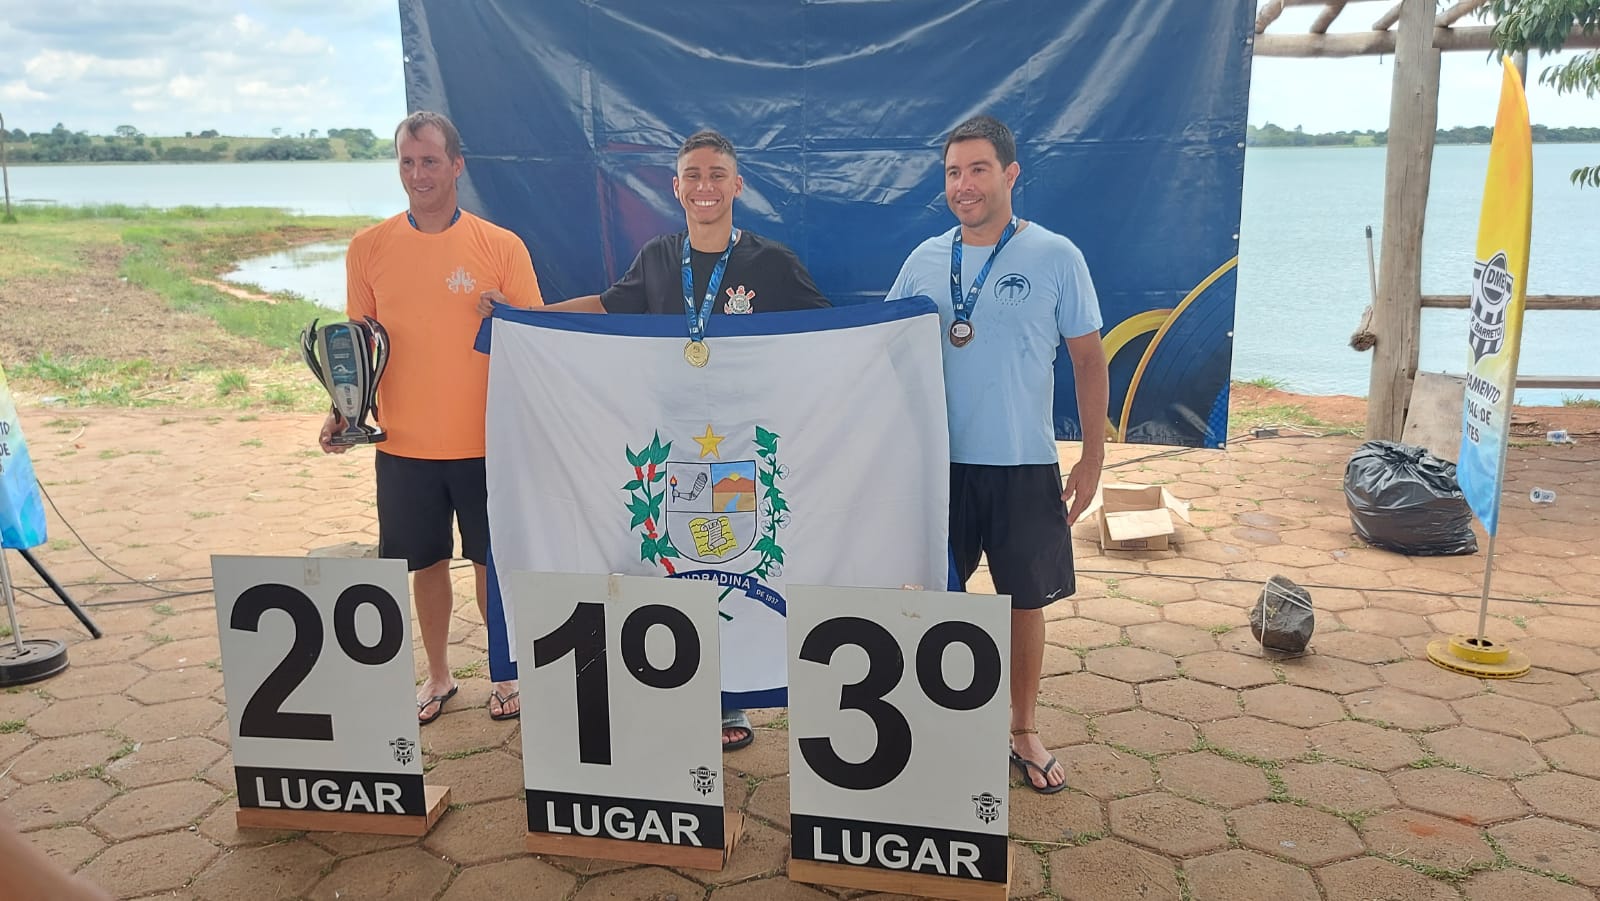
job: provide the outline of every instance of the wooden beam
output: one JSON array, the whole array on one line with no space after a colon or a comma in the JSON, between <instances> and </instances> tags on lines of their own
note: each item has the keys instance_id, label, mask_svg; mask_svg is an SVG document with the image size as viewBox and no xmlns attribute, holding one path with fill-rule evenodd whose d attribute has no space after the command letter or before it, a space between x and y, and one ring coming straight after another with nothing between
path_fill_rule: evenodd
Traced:
<instances>
[{"instance_id":1,"label":"wooden beam","mask_svg":"<svg viewBox=\"0 0 1600 901\"><path fill-rule=\"evenodd\" d=\"M1255 21L1255 33L1262 34L1268 26L1280 16L1283 11L1285 4L1284 0L1269 0L1266 4L1261 8Z\"/></svg>"},{"instance_id":2,"label":"wooden beam","mask_svg":"<svg viewBox=\"0 0 1600 901\"><path fill-rule=\"evenodd\" d=\"M1337 2L1329 2L1310 28L1312 34L1324 34L1342 11L1347 4L1342 0L1337 0Z\"/></svg>"},{"instance_id":3,"label":"wooden beam","mask_svg":"<svg viewBox=\"0 0 1600 901\"><path fill-rule=\"evenodd\" d=\"M1273 22L1278 19L1287 6L1319 6L1343 8L1348 2L1368 2L1368 0L1268 0L1259 9L1255 24L1255 32L1260 35ZM1327 17L1329 22L1338 14L1338 9L1330 13L1326 11L1322 15ZM1324 25L1322 31L1327 30Z\"/></svg>"},{"instance_id":4,"label":"wooden beam","mask_svg":"<svg viewBox=\"0 0 1600 901\"><path fill-rule=\"evenodd\" d=\"M1307 58L1391 55L1396 52L1396 35L1394 31L1368 31L1325 34L1258 34L1254 40L1254 55L1268 57ZM1492 26L1457 26L1450 28L1433 28L1433 47L1445 51L1490 51L1496 48ZM1565 40L1563 49L1600 49L1600 30L1586 34L1576 27Z\"/></svg>"},{"instance_id":5,"label":"wooden beam","mask_svg":"<svg viewBox=\"0 0 1600 901\"><path fill-rule=\"evenodd\" d=\"M1453 6L1438 15L1435 21L1436 27L1448 27L1466 15L1475 11L1485 5L1489 0L1461 0Z\"/></svg>"},{"instance_id":6,"label":"wooden beam","mask_svg":"<svg viewBox=\"0 0 1600 901\"><path fill-rule=\"evenodd\" d=\"M1392 32L1372 31L1320 35L1306 34L1260 34L1255 37L1254 55L1260 57L1313 58L1326 57L1330 58L1381 55L1392 55L1395 50L1395 37Z\"/></svg>"},{"instance_id":7,"label":"wooden beam","mask_svg":"<svg viewBox=\"0 0 1600 901\"><path fill-rule=\"evenodd\" d=\"M1600 296L1588 295L1530 295L1525 298L1525 310L1591 311L1600 310ZM1424 308L1445 309L1470 309L1470 295L1422 295L1421 303Z\"/></svg>"},{"instance_id":8,"label":"wooden beam","mask_svg":"<svg viewBox=\"0 0 1600 901\"><path fill-rule=\"evenodd\" d=\"M1379 291L1372 330L1376 338L1369 381L1366 439L1371 440L1398 440L1403 430L1413 382L1418 366L1421 306L1421 254L1436 124L1441 53L1433 47L1435 0L1403 0L1396 48L1388 134Z\"/></svg>"},{"instance_id":9,"label":"wooden beam","mask_svg":"<svg viewBox=\"0 0 1600 901\"><path fill-rule=\"evenodd\" d=\"M1585 389L1600 389L1600 377L1562 376L1525 376L1519 375L1516 380L1516 387L1523 388Z\"/></svg>"},{"instance_id":10,"label":"wooden beam","mask_svg":"<svg viewBox=\"0 0 1600 901\"><path fill-rule=\"evenodd\" d=\"M1385 31L1391 28L1400 18L1403 2L1396 2L1394 6L1392 7L1378 19L1374 23L1372 27L1373 31Z\"/></svg>"},{"instance_id":11,"label":"wooden beam","mask_svg":"<svg viewBox=\"0 0 1600 901\"><path fill-rule=\"evenodd\" d=\"M1600 390L1600 377L1595 377L1560 375L1518 375L1515 381L1515 387L1519 388ZM1441 376L1464 381L1468 376L1460 373L1440 373Z\"/></svg>"}]
</instances>

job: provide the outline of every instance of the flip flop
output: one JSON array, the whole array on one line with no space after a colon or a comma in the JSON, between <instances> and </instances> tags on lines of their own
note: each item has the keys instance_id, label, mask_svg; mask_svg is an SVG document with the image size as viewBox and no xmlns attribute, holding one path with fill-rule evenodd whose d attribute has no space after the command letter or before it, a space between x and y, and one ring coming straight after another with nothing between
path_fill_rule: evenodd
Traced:
<instances>
[{"instance_id":1,"label":"flip flop","mask_svg":"<svg viewBox=\"0 0 1600 901\"><path fill-rule=\"evenodd\" d=\"M432 714L424 717L419 717L419 725L424 725L432 722L442 715L443 704L458 693L459 685L455 685L447 693L433 696L426 700L417 702L419 713L425 710L431 705L437 705Z\"/></svg>"},{"instance_id":2,"label":"flip flop","mask_svg":"<svg viewBox=\"0 0 1600 901\"><path fill-rule=\"evenodd\" d=\"M741 729L746 733L740 738L724 743L722 747L724 752L733 751L749 746L754 740L753 728L745 712L741 710L723 712L722 727L725 734L728 730Z\"/></svg>"},{"instance_id":3,"label":"flip flop","mask_svg":"<svg viewBox=\"0 0 1600 901\"><path fill-rule=\"evenodd\" d=\"M504 712L507 704L520 696L520 690L511 692L508 696L501 696L497 690L491 690L491 700L498 701L502 712L497 714L491 711L490 719L498 721L520 718L521 711L520 704L516 711L509 713Z\"/></svg>"},{"instance_id":4,"label":"flip flop","mask_svg":"<svg viewBox=\"0 0 1600 901\"><path fill-rule=\"evenodd\" d=\"M1043 766L1026 759L1012 750L1010 754L1011 765L1018 770L1025 785L1040 794L1054 794L1066 788L1065 779L1061 784L1051 785L1048 781L1048 771L1059 763L1052 755ZM1038 773L1045 786L1041 787L1034 784L1029 774L1030 769Z\"/></svg>"}]
</instances>

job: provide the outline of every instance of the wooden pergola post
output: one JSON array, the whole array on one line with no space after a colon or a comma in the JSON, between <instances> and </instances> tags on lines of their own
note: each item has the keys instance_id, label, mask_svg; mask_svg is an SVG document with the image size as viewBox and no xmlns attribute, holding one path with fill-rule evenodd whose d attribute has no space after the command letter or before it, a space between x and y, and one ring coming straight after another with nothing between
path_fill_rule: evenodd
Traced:
<instances>
[{"instance_id":1,"label":"wooden pergola post","mask_svg":"<svg viewBox=\"0 0 1600 901\"><path fill-rule=\"evenodd\" d=\"M1436 0L1401 0L1396 45L1387 150L1380 273L1372 329L1376 339L1370 377L1366 434L1367 439L1398 440L1402 432L1419 358L1422 245L1436 127L1441 53L1434 46Z\"/></svg>"}]
</instances>

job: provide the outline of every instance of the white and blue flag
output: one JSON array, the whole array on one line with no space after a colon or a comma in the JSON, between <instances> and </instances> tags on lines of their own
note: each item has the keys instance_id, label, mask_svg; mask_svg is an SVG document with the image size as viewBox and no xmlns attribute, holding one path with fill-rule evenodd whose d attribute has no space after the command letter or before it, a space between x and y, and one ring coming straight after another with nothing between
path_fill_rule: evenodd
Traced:
<instances>
[{"instance_id":1,"label":"white and blue flag","mask_svg":"<svg viewBox=\"0 0 1600 901\"><path fill-rule=\"evenodd\" d=\"M933 302L923 299L831 309L715 317L709 325L709 363L700 369L685 361L685 323L677 316L603 315L498 309L479 336L479 349L490 352L486 460L492 553L489 624L491 675L497 681L515 678L516 628L495 571L647 575L711 580L722 586L722 676L726 707L781 706L786 703L785 591L788 584L881 587L946 585L949 458L939 319Z\"/></svg>"}]
</instances>

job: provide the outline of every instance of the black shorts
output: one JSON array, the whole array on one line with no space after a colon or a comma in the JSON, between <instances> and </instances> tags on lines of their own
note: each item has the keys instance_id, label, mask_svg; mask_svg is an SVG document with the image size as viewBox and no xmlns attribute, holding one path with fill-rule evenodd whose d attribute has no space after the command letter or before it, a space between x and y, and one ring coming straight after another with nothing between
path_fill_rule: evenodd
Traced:
<instances>
[{"instance_id":1,"label":"black shorts","mask_svg":"<svg viewBox=\"0 0 1600 901\"><path fill-rule=\"evenodd\" d=\"M463 556L477 564L486 563L489 543L484 457L452 460L417 459L391 455L380 450L376 454L376 493L379 530L379 557L405 559L411 572L420 570L453 557L452 514L461 534Z\"/></svg>"},{"instance_id":2,"label":"black shorts","mask_svg":"<svg viewBox=\"0 0 1600 901\"><path fill-rule=\"evenodd\" d=\"M999 466L952 463L950 497L950 542L957 575L964 586L985 554L997 593L1010 596L1013 609L1038 609L1076 592L1070 530L1061 496L1061 478L1058 464Z\"/></svg>"}]
</instances>

